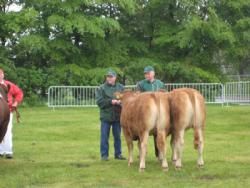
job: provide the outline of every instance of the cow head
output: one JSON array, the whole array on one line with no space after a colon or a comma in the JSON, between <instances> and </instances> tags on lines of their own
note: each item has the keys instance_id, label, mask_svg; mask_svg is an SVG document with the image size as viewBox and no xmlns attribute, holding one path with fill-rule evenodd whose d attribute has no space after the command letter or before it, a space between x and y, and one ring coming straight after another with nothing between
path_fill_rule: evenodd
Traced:
<instances>
[{"instance_id":1,"label":"cow head","mask_svg":"<svg viewBox=\"0 0 250 188\"><path fill-rule=\"evenodd\" d=\"M126 90L122 92L115 92L114 95L117 100L122 100L129 97L133 97L137 96L140 92L135 92L130 90Z\"/></svg>"},{"instance_id":2,"label":"cow head","mask_svg":"<svg viewBox=\"0 0 250 188\"><path fill-rule=\"evenodd\" d=\"M122 99L123 95L123 93L121 92L115 92L114 95L115 99L120 100Z\"/></svg>"}]
</instances>

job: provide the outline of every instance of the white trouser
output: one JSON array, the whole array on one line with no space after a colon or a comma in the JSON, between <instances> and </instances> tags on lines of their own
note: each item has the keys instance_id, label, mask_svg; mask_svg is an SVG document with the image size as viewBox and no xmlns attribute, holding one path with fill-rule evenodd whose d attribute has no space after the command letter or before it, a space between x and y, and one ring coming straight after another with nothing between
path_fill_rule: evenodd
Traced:
<instances>
[{"instance_id":1,"label":"white trouser","mask_svg":"<svg viewBox=\"0 0 250 188\"><path fill-rule=\"evenodd\" d=\"M1 144L0 142L0 154L13 154L12 147L12 133L13 121L12 123L13 117L13 113L10 113L10 118L8 126L7 131L2 142Z\"/></svg>"}]
</instances>

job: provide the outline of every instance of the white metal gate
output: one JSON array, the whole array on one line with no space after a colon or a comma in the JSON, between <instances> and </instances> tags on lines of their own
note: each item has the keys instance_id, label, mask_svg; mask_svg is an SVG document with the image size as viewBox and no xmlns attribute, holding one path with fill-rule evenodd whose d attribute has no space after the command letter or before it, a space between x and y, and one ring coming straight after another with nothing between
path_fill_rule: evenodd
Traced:
<instances>
[{"instance_id":1,"label":"white metal gate","mask_svg":"<svg viewBox=\"0 0 250 188\"><path fill-rule=\"evenodd\" d=\"M223 104L224 102L224 88L223 84L219 83L169 83L164 85L166 85L167 92L168 91L170 91L174 89L181 88L192 88L197 90L204 96L206 103L211 104Z\"/></svg>"},{"instance_id":2,"label":"white metal gate","mask_svg":"<svg viewBox=\"0 0 250 188\"><path fill-rule=\"evenodd\" d=\"M250 103L250 81L242 81L240 82L229 82L225 83L224 87L225 91L224 100L225 103L238 103L243 104Z\"/></svg>"},{"instance_id":3,"label":"white metal gate","mask_svg":"<svg viewBox=\"0 0 250 188\"><path fill-rule=\"evenodd\" d=\"M48 107L96 107L96 103L95 99L96 95L96 91L98 88L98 86L51 86L48 90ZM166 84L166 90L169 91L173 90L173 89L186 87L187 88L192 88L196 89L202 93L206 100L206 103L212 103L223 104L224 102L224 88L223 84L219 83L172 83L170 84ZM131 86L126 86L127 89L130 89L135 90L136 86L134 85L129 85Z\"/></svg>"},{"instance_id":4,"label":"white metal gate","mask_svg":"<svg viewBox=\"0 0 250 188\"><path fill-rule=\"evenodd\" d=\"M98 86L50 86L48 90L48 107L94 107L96 106L95 97L95 93L98 88Z\"/></svg>"}]
</instances>

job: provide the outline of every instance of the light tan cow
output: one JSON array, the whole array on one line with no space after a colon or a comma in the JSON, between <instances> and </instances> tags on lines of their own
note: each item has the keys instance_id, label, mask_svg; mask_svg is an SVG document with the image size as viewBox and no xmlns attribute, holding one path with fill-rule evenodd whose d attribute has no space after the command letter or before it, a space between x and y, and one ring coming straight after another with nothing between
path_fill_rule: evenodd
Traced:
<instances>
[{"instance_id":1,"label":"light tan cow","mask_svg":"<svg viewBox=\"0 0 250 188\"><path fill-rule=\"evenodd\" d=\"M163 93L159 92L149 92L141 93L125 92L123 93L117 93L115 94L117 98L121 99L122 103L121 124L128 148L128 155L129 153L128 162L129 167L133 162L133 140L139 140L138 144L140 153L140 164L139 168L142 172L145 168L145 160L147 149L148 138L150 134L157 134L157 144L159 151L159 158L162 162L162 169L168 169L168 164L166 158L166 137L168 133L170 126L170 122L168 102L168 96Z\"/></svg>"},{"instance_id":2,"label":"light tan cow","mask_svg":"<svg viewBox=\"0 0 250 188\"><path fill-rule=\"evenodd\" d=\"M169 98L169 103L171 114L171 143L173 155L172 153L172 159L174 163L176 168L182 168L182 153L184 142L184 131L190 128L193 128L194 132L194 148L198 150L198 158L197 163L199 167L204 165L203 157L204 137L204 133L206 114L205 104L203 96L196 90L187 88L180 89L176 89L166 94Z\"/></svg>"}]
</instances>

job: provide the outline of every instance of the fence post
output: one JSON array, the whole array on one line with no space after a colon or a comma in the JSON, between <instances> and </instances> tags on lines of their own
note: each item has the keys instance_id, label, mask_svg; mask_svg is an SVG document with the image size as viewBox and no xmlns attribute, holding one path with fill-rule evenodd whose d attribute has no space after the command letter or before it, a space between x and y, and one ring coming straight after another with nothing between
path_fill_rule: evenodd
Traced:
<instances>
[{"instance_id":1,"label":"fence post","mask_svg":"<svg viewBox=\"0 0 250 188\"><path fill-rule=\"evenodd\" d=\"M224 106L225 100L225 85L221 83L222 91L222 108Z\"/></svg>"}]
</instances>

